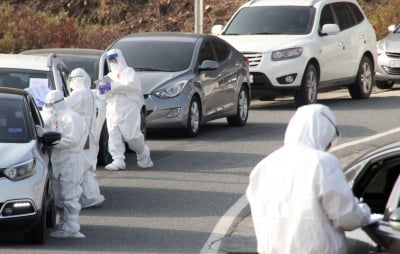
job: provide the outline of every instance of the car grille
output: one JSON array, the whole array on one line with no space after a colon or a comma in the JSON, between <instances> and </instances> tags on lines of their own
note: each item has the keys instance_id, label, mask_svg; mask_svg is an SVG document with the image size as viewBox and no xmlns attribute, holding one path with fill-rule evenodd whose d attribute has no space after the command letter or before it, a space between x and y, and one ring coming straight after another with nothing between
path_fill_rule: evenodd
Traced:
<instances>
[{"instance_id":1,"label":"car grille","mask_svg":"<svg viewBox=\"0 0 400 254\"><path fill-rule=\"evenodd\" d=\"M386 73L390 74L391 75L400 75L400 68L391 68L386 66L382 66L382 67Z\"/></svg>"},{"instance_id":2,"label":"car grille","mask_svg":"<svg viewBox=\"0 0 400 254\"><path fill-rule=\"evenodd\" d=\"M248 59L249 63L249 67L257 67L260 63L262 59L262 54L260 53L244 52L243 51L243 55Z\"/></svg>"},{"instance_id":3,"label":"car grille","mask_svg":"<svg viewBox=\"0 0 400 254\"><path fill-rule=\"evenodd\" d=\"M386 52L386 54L388 57L395 58L400 58L400 53L394 52Z\"/></svg>"}]
</instances>

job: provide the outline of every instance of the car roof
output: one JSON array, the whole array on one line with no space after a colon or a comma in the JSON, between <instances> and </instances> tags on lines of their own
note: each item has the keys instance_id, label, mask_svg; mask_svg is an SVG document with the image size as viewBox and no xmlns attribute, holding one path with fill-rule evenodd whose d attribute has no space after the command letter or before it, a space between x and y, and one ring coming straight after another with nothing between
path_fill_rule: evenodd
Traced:
<instances>
[{"instance_id":1,"label":"car roof","mask_svg":"<svg viewBox=\"0 0 400 254\"><path fill-rule=\"evenodd\" d=\"M41 54L43 55L52 53L56 53L58 55L88 55L99 56L103 54L104 50L97 49L79 48L45 48L41 49L37 49L27 50L19 53L22 54L28 54L37 55Z\"/></svg>"},{"instance_id":2,"label":"car roof","mask_svg":"<svg viewBox=\"0 0 400 254\"><path fill-rule=\"evenodd\" d=\"M118 40L142 39L146 40L149 39L154 40L179 41L194 42L199 39L213 37L212 35L202 34L193 33L177 32L148 32L146 33L140 33L130 34L122 37Z\"/></svg>"},{"instance_id":3,"label":"car roof","mask_svg":"<svg viewBox=\"0 0 400 254\"><path fill-rule=\"evenodd\" d=\"M0 54L0 68L6 68L27 69L34 70L49 71L51 66L51 57L49 56L27 55L13 54Z\"/></svg>"},{"instance_id":4,"label":"car roof","mask_svg":"<svg viewBox=\"0 0 400 254\"><path fill-rule=\"evenodd\" d=\"M252 0L243 5L244 6L259 6L276 5L283 6L281 5L288 6L293 5L308 6L312 6L316 4L316 3L329 1L331 0ZM346 1L348 0L344 0Z\"/></svg>"},{"instance_id":5,"label":"car roof","mask_svg":"<svg viewBox=\"0 0 400 254\"><path fill-rule=\"evenodd\" d=\"M8 87L0 87L0 99L9 98L17 98L21 96L27 97L30 94L26 91L21 89L12 88Z\"/></svg>"}]
</instances>

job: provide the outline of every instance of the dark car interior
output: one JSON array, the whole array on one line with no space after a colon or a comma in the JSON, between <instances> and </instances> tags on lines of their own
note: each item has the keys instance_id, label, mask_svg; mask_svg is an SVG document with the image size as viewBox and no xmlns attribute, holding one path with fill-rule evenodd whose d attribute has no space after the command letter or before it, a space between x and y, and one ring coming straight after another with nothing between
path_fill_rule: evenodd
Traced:
<instances>
[{"instance_id":1,"label":"dark car interior","mask_svg":"<svg viewBox=\"0 0 400 254\"><path fill-rule=\"evenodd\" d=\"M355 181L353 188L354 195L361 199L369 205L372 213L378 213L383 214L392 189L400 173L400 157L394 157L386 159L377 161L370 165L364 174L360 175Z\"/></svg>"}]
</instances>

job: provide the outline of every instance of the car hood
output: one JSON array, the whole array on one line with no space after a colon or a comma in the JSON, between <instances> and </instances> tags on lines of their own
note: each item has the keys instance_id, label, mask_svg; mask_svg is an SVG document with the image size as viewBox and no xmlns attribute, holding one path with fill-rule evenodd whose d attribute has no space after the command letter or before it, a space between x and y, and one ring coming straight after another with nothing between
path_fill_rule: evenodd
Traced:
<instances>
[{"instance_id":1,"label":"car hood","mask_svg":"<svg viewBox=\"0 0 400 254\"><path fill-rule=\"evenodd\" d=\"M161 85L170 80L176 77L182 73L183 72L146 72L136 71L140 79L142 87L142 91L144 95L150 94L153 91Z\"/></svg>"},{"instance_id":2,"label":"car hood","mask_svg":"<svg viewBox=\"0 0 400 254\"><path fill-rule=\"evenodd\" d=\"M0 163L0 168L5 168L32 158L33 158L35 146L35 141L32 141L28 143L0 143L0 152L1 156Z\"/></svg>"},{"instance_id":3,"label":"car hood","mask_svg":"<svg viewBox=\"0 0 400 254\"><path fill-rule=\"evenodd\" d=\"M243 35L221 35L220 37L229 43L241 52L268 52L279 49L283 49L297 46L302 45L301 40L306 36L302 35Z\"/></svg>"},{"instance_id":4,"label":"car hood","mask_svg":"<svg viewBox=\"0 0 400 254\"><path fill-rule=\"evenodd\" d=\"M393 34L394 33L390 34L381 41L381 44L385 50L385 51L390 52L400 52L400 35L399 33Z\"/></svg>"}]
</instances>

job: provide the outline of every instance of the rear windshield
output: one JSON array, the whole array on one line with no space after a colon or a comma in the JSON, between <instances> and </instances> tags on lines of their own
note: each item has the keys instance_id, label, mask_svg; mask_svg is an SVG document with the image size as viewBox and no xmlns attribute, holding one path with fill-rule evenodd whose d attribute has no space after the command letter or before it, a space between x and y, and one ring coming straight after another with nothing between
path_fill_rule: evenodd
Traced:
<instances>
[{"instance_id":1,"label":"rear windshield","mask_svg":"<svg viewBox=\"0 0 400 254\"><path fill-rule=\"evenodd\" d=\"M32 138L28 128L28 124L26 121L27 117L26 109L22 100L8 99L2 99L0 102L0 142L5 143L22 143L29 142Z\"/></svg>"},{"instance_id":2,"label":"rear windshield","mask_svg":"<svg viewBox=\"0 0 400 254\"><path fill-rule=\"evenodd\" d=\"M309 34L312 29L315 13L315 8L308 6L262 6L258 7L249 7L243 8L238 12L229 25L224 33L226 35L242 35L265 34L283 34L296 35Z\"/></svg>"},{"instance_id":3,"label":"rear windshield","mask_svg":"<svg viewBox=\"0 0 400 254\"><path fill-rule=\"evenodd\" d=\"M0 87L9 87L27 90L35 99L36 104L40 107L43 105L46 96L49 91L55 89L52 81L52 77L50 72L42 71L31 70L15 69L0 69Z\"/></svg>"},{"instance_id":4,"label":"rear windshield","mask_svg":"<svg viewBox=\"0 0 400 254\"><path fill-rule=\"evenodd\" d=\"M112 48L118 48L122 51L128 66L132 67L137 71L158 71L175 72L184 70L189 68L192 58L195 43L168 41L121 41L112 46Z\"/></svg>"}]
</instances>

